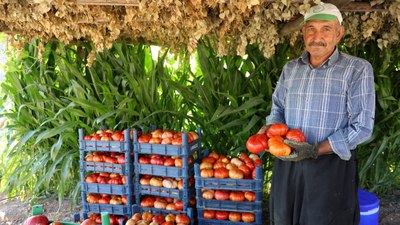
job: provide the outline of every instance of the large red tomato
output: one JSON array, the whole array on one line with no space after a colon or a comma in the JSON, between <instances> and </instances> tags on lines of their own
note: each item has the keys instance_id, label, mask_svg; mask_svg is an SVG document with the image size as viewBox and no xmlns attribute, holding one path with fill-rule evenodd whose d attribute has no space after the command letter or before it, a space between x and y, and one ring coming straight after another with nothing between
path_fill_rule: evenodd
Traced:
<instances>
[{"instance_id":1,"label":"large red tomato","mask_svg":"<svg viewBox=\"0 0 400 225\"><path fill-rule=\"evenodd\" d=\"M48 218L46 216L42 215L34 215L36 216L32 216L26 219L23 225L48 225L49 223Z\"/></svg>"},{"instance_id":2,"label":"large red tomato","mask_svg":"<svg viewBox=\"0 0 400 225\"><path fill-rule=\"evenodd\" d=\"M243 191L232 191L231 190L229 199L232 201L244 201L245 197Z\"/></svg>"},{"instance_id":3,"label":"large red tomato","mask_svg":"<svg viewBox=\"0 0 400 225\"><path fill-rule=\"evenodd\" d=\"M206 219L214 219L215 217L215 211L213 210L203 210L203 218Z\"/></svg>"},{"instance_id":4,"label":"large red tomato","mask_svg":"<svg viewBox=\"0 0 400 225\"><path fill-rule=\"evenodd\" d=\"M227 220L229 215L229 213L225 211L216 211L215 218L218 220Z\"/></svg>"},{"instance_id":5,"label":"large red tomato","mask_svg":"<svg viewBox=\"0 0 400 225\"><path fill-rule=\"evenodd\" d=\"M219 169L215 169L214 172L214 177L217 178L228 178L229 176L229 170L225 168L217 168Z\"/></svg>"},{"instance_id":6,"label":"large red tomato","mask_svg":"<svg viewBox=\"0 0 400 225\"><path fill-rule=\"evenodd\" d=\"M274 136L276 137L271 137L268 141L269 147L269 151L272 155L277 156L287 156L291 153L291 149L290 146L286 145L283 138L279 136Z\"/></svg>"},{"instance_id":7,"label":"large red tomato","mask_svg":"<svg viewBox=\"0 0 400 225\"><path fill-rule=\"evenodd\" d=\"M241 220L241 213L239 212L229 212L229 220L233 222L240 222Z\"/></svg>"},{"instance_id":8,"label":"large red tomato","mask_svg":"<svg viewBox=\"0 0 400 225\"><path fill-rule=\"evenodd\" d=\"M214 194L214 198L217 200L228 200L230 196L230 195L229 191L225 190L216 190Z\"/></svg>"},{"instance_id":9,"label":"large red tomato","mask_svg":"<svg viewBox=\"0 0 400 225\"><path fill-rule=\"evenodd\" d=\"M244 222L251 223L255 221L255 215L253 213L243 212L242 215L242 221Z\"/></svg>"},{"instance_id":10,"label":"large red tomato","mask_svg":"<svg viewBox=\"0 0 400 225\"><path fill-rule=\"evenodd\" d=\"M299 142L306 142L306 138L303 132L299 129L290 129L287 133L285 137L286 137L286 139Z\"/></svg>"},{"instance_id":11,"label":"large red tomato","mask_svg":"<svg viewBox=\"0 0 400 225\"><path fill-rule=\"evenodd\" d=\"M266 135L264 134L255 134L251 136L250 137L246 142L246 146L249 152L256 153L262 152L264 150L268 148L268 139Z\"/></svg>"},{"instance_id":12,"label":"large red tomato","mask_svg":"<svg viewBox=\"0 0 400 225\"><path fill-rule=\"evenodd\" d=\"M96 225L96 222L92 219L89 218L85 220L80 224L83 225Z\"/></svg>"},{"instance_id":13,"label":"large red tomato","mask_svg":"<svg viewBox=\"0 0 400 225\"><path fill-rule=\"evenodd\" d=\"M190 220L188 216L184 214L178 214L180 215L176 215L176 222L177 224L188 225L190 222Z\"/></svg>"},{"instance_id":14,"label":"large red tomato","mask_svg":"<svg viewBox=\"0 0 400 225\"><path fill-rule=\"evenodd\" d=\"M266 133L269 138L273 137L274 136L280 136L284 137L288 131L289 129L287 125L282 123L277 123L272 125L268 128L268 129Z\"/></svg>"}]
</instances>

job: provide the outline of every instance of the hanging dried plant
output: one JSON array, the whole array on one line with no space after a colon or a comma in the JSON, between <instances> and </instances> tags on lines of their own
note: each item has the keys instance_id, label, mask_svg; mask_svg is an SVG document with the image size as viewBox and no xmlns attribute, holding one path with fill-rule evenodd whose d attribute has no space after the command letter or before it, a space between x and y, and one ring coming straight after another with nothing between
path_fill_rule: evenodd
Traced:
<instances>
[{"instance_id":1,"label":"hanging dried plant","mask_svg":"<svg viewBox=\"0 0 400 225\"><path fill-rule=\"evenodd\" d=\"M194 51L200 38L207 37L215 41L215 45L220 55L228 54L232 50L240 55L245 54L245 47L249 44L258 43L265 56L269 57L274 53L276 45L289 40L292 44L297 41L299 33L296 31L287 37L280 36L279 30L284 24L304 14L311 5L311 1L305 0L301 3L288 0L269 1L265 0L233 0L229 1L215 0L166 0L162 1L154 0L139 0L139 6L100 6L80 5L74 0L44 0L22 1L0 0L0 27L2 31L12 35L18 34L17 42L27 42L34 38L41 38L44 42L55 39L68 44L75 41L88 40L93 42L97 52L111 47L112 41L127 40L169 47L173 51L177 52L184 48L190 52ZM386 11L364 13L356 12L344 12L344 24L347 29L345 43L350 46L372 40L379 40L382 48L399 43L398 33L400 24L400 2L376 0L369 4L374 5L382 5Z\"/></svg>"}]
</instances>

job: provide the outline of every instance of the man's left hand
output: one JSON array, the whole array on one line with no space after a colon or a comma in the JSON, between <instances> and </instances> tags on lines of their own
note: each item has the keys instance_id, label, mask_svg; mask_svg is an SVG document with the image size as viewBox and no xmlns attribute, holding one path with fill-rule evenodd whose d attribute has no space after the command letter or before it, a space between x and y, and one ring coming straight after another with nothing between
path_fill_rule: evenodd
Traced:
<instances>
[{"instance_id":1,"label":"man's left hand","mask_svg":"<svg viewBox=\"0 0 400 225\"><path fill-rule=\"evenodd\" d=\"M288 140L284 140L285 145L286 144L294 149L290 155L286 156L282 156L278 157L280 159L286 161L300 161L304 159L316 159L318 156L318 145L316 142L313 146L305 142L299 142Z\"/></svg>"}]
</instances>

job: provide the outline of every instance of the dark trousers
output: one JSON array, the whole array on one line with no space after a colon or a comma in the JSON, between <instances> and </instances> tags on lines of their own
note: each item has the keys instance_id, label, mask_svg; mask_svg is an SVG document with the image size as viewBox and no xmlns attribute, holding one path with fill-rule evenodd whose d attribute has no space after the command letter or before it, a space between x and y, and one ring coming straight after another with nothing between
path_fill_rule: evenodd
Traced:
<instances>
[{"instance_id":1,"label":"dark trousers","mask_svg":"<svg viewBox=\"0 0 400 225\"><path fill-rule=\"evenodd\" d=\"M360 212L358 200L358 185L359 181L358 172L358 166L356 152L352 150L352 157L349 161L342 160L335 154L321 156L317 159L313 160L305 160L298 162L289 162L275 159L274 164L270 197L270 225L359 225Z\"/></svg>"}]
</instances>

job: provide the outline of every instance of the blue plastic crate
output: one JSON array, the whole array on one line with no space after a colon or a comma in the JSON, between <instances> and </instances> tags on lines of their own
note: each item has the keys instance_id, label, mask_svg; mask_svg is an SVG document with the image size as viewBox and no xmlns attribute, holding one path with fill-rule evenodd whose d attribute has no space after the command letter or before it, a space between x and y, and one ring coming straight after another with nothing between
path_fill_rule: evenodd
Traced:
<instances>
[{"instance_id":1,"label":"blue plastic crate","mask_svg":"<svg viewBox=\"0 0 400 225\"><path fill-rule=\"evenodd\" d=\"M199 188L204 188L218 190L232 190L247 191L251 191L255 192L263 190L263 169L260 165L256 167L256 179L231 179L227 178L223 179L217 178L204 178L200 176L200 169L199 164L196 163L194 166L195 172L195 185L196 189Z\"/></svg>"},{"instance_id":2,"label":"blue plastic crate","mask_svg":"<svg viewBox=\"0 0 400 225\"><path fill-rule=\"evenodd\" d=\"M135 168L137 173L142 174L147 174L157 176L162 176L180 178L186 178L194 175L194 168L193 164L189 165L188 166L188 170L184 164L182 168L169 166L154 165L150 164L143 164L137 163Z\"/></svg>"},{"instance_id":3,"label":"blue plastic crate","mask_svg":"<svg viewBox=\"0 0 400 225\"><path fill-rule=\"evenodd\" d=\"M82 190L83 191L89 193L98 193L107 194L124 195L128 196L129 195L133 195L133 185L126 185L128 184L123 185L103 184L95 183L91 183L81 182Z\"/></svg>"},{"instance_id":4,"label":"blue plastic crate","mask_svg":"<svg viewBox=\"0 0 400 225\"><path fill-rule=\"evenodd\" d=\"M108 212L109 214L120 215L125 215L129 217L133 216L132 215L132 209L130 205L122 205L102 204L92 204L84 203L83 206L83 212L88 213L95 213Z\"/></svg>"},{"instance_id":5,"label":"blue plastic crate","mask_svg":"<svg viewBox=\"0 0 400 225\"><path fill-rule=\"evenodd\" d=\"M183 201L189 201L191 196L195 196L195 191L194 187L189 187L189 189L187 190L172 189L170 188L159 187L144 185L140 185L138 189L139 189L141 195L151 195L179 199Z\"/></svg>"},{"instance_id":6,"label":"blue plastic crate","mask_svg":"<svg viewBox=\"0 0 400 225\"><path fill-rule=\"evenodd\" d=\"M97 140L99 141L89 140L84 140L84 131L82 128L78 130L79 138L79 149L83 151L95 151L116 152L132 152L132 143L130 137L130 131L131 130L127 129L123 131L124 137L124 141L105 141Z\"/></svg>"},{"instance_id":7,"label":"blue plastic crate","mask_svg":"<svg viewBox=\"0 0 400 225\"><path fill-rule=\"evenodd\" d=\"M203 209L201 209L197 208L198 225L262 225L263 223L262 218L262 214L261 212L255 213L255 221L251 223L243 222L234 222L227 220L206 219L204 219L203 214Z\"/></svg>"},{"instance_id":8,"label":"blue plastic crate","mask_svg":"<svg viewBox=\"0 0 400 225\"><path fill-rule=\"evenodd\" d=\"M197 134L199 135L199 139L195 140L191 143L188 143L188 137L187 133L182 133L182 145L180 146L173 145L167 144L161 144L139 143L138 141L137 132L135 129L133 132L134 139L133 142L133 152L141 154L153 154L164 155L175 156L179 157L193 155L196 151L201 149L201 132L198 128Z\"/></svg>"},{"instance_id":9,"label":"blue plastic crate","mask_svg":"<svg viewBox=\"0 0 400 225\"><path fill-rule=\"evenodd\" d=\"M222 210L240 212L246 211L247 212L261 212L262 210L262 201L257 201L253 202L243 201L237 202L228 200L226 201L211 199L196 198L196 204L197 208L205 209L218 210Z\"/></svg>"},{"instance_id":10,"label":"blue plastic crate","mask_svg":"<svg viewBox=\"0 0 400 225\"><path fill-rule=\"evenodd\" d=\"M126 164L116 164L101 162L94 162L80 161L81 166L81 170L85 171L102 172L116 173L124 175L128 175L130 173L127 173ZM132 173L133 170L133 166L129 166Z\"/></svg>"}]
</instances>

